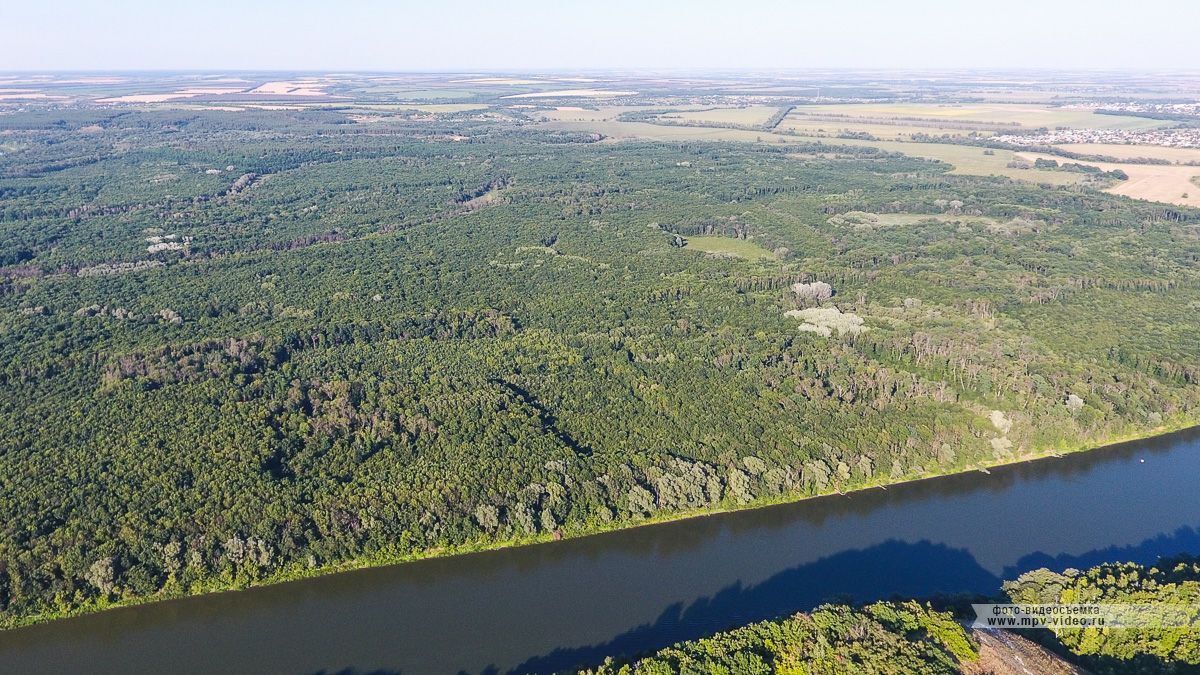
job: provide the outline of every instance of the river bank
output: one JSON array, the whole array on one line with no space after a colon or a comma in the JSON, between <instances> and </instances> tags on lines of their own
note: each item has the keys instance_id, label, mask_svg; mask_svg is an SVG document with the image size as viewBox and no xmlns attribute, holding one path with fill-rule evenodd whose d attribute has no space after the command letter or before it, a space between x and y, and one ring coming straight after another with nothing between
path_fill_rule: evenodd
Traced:
<instances>
[{"instance_id":1,"label":"river bank","mask_svg":"<svg viewBox=\"0 0 1200 675\"><path fill-rule=\"evenodd\" d=\"M17 672L238 672L257 673L336 672L555 672L615 655L644 653L739 625L809 610L826 602L857 605L890 598L995 593L1003 581L1040 567L1085 569L1112 559L1151 563L1163 555L1200 552L1200 497L1193 477L1200 472L1200 428L1048 460L1026 462L873 489L578 537L542 546L514 546L486 553L442 557L140 605L0 632L0 668Z\"/></svg>"}]
</instances>

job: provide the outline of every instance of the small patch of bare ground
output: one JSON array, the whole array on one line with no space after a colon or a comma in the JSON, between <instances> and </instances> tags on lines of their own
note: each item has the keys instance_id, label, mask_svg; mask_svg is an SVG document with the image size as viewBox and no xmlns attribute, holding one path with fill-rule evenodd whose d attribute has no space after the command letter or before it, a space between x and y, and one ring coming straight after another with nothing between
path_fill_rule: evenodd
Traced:
<instances>
[{"instance_id":1,"label":"small patch of bare ground","mask_svg":"<svg viewBox=\"0 0 1200 675\"><path fill-rule=\"evenodd\" d=\"M973 629L972 633L980 644L980 659L973 663L963 665L963 675L1088 675L1087 671L1067 662L1060 657L1041 646L1023 637L1007 631L991 629Z\"/></svg>"}]
</instances>

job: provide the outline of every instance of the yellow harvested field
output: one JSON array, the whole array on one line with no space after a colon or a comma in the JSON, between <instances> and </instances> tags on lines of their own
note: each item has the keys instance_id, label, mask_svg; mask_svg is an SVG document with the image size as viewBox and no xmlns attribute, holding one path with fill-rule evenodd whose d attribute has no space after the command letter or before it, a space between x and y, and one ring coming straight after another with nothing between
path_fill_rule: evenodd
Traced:
<instances>
[{"instance_id":1,"label":"yellow harvested field","mask_svg":"<svg viewBox=\"0 0 1200 675\"><path fill-rule=\"evenodd\" d=\"M765 123L780 110L775 106L747 106L745 107L723 108L666 113L660 117L664 119L688 122L736 124L745 125L760 125Z\"/></svg>"},{"instance_id":2,"label":"yellow harvested field","mask_svg":"<svg viewBox=\"0 0 1200 675\"><path fill-rule=\"evenodd\" d=\"M564 97L583 97L598 98L635 95L637 91L619 90L585 89L566 89L559 90L509 95L502 98L513 99L545 98Z\"/></svg>"},{"instance_id":3,"label":"yellow harvested field","mask_svg":"<svg viewBox=\"0 0 1200 675\"><path fill-rule=\"evenodd\" d=\"M1145 158L1165 160L1178 163L1200 162L1200 148L1183 148L1160 146L1142 145L1094 144L1064 144L1055 147L1075 153L1106 156L1115 158L1128 160Z\"/></svg>"},{"instance_id":4,"label":"yellow harvested field","mask_svg":"<svg viewBox=\"0 0 1200 675\"><path fill-rule=\"evenodd\" d=\"M1200 206L1200 192L1192 179L1200 174L1200 167L1172 165L1150 165L1084 161L1078 163L1098 167L1104 171L1119 170L1124 171L1130 178L1104 191L1114 194L1122 195L1137 199L1191 206ZM1017 153L1021 157L1030 161L1040 158L1056 160L1061 163L1073 160L1036 153Z\"/></svg>"}]
</instances>

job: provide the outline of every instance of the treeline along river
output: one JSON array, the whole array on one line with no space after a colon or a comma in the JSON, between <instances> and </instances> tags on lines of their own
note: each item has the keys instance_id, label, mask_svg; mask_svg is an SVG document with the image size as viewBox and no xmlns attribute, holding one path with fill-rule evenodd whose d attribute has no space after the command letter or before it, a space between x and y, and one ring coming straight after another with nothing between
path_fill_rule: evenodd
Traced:
<instances>
[{"instance_id":1,"label":"treeline along river","mask_svg":"<svg viewBox=\"0 0 1200 675\"><path fill-rule=\"evenodd\" d=\"M1085 567L1107 560L1153 561L1158 555L1200 551L1200 429L1062 457L835 496L772 507L673 522L554 543L351 572L254 589L137 606L0 633L0 672L350 672L543 672L594 662L606 655L645 651L734 625L815 606L825 600L858 600L998 589L1001 580L1038 567Z\"/></svg>"}]
</instances>

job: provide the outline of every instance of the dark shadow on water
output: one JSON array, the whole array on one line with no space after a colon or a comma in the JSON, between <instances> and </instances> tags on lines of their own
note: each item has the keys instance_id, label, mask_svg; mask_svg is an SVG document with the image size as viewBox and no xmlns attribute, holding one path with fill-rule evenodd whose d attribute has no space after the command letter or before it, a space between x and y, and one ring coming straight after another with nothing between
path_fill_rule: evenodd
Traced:
<instances>
[{"instance_id":1,"label":"dark shadow on water","mask_svg":"<svg viewBox=\"0 0 1200 675\"><path fill-rule=\"evenodd\" d=\"M897 597L910 597L943 593L971 592L990 593L999 588L1000 580L981 567L969 553L924 541L913 544L891 541L868 549L848 551L779 573L759 584L747 587L738 582L709 597L698 599L685 607L683 603L670 606L652 623L636 627L605 643L576 648L564 648L528 660L510 671L516 673L542 673L598 663L609 655L635 654L664 647L677 641L697 638L724 629L811 608L830 600L860 602Z\"/></svg>"},{"instance_id":2,"label":"dark shadow on water","mask_svg":"<svg viewBox=\"0 0 1200 675\"><path fill-rule=\"evenodd\" d=\"M1164 533L1135 545L1122 547L1114 546L1095 550L1079 555L1062 554L1053 556L1038 552L1021 557L1015 565L1005 568L1003 578L1009 580L1031 570L1044 567L1056 571L1061 571L1068 568L1086 569L1102 563L1115 562L1134 562L1142 564L1154 564L1160 557L1176 555L1187 552L1200 552L1200 532L1192 527L1182 527L1170 534Z\"/></svg>"},{"instance_id":3,"label":"dark shadow on water","mask_svg":"<svg viewBox=\"0 0 1200 675\"><path fill-rule=\"evenodd\" d=\"M402 675L402 671L396 670L379 669L371 670L361 670L353 668L347 668L335 671L323 670L314 672L312 675Z\"/></svg>"},{"instance_id":4,"label":"dark shadow on water","mask_svg":"<svg viewBox=\"0 0 1200 675\"><path fill-rule=\"evenodd\" d=\"M660 649L680 641L699 638L725 629L813 608L825 602L860 603L891 599L927 598L941 595L974 594L996 595L1003 580L987 571L966 551L924 541L909 543L892 540L867 549L847 551L779 573L759 584L747 587L737 583L685 606L682 602L668 607L654 622L635 627L605 643L575 648L563 648L530 659L508 672L513 673L543 673L598 664L607 656L634 655ZM1160 556L1200 552L1200 531L1186 526L1171 534L1162 534L1134 546L1101 548L1077 556L1032 553L1004 572L1007 580L1042 566L1059 571L1067 567L1084 568L1111 561L1155 562Z\"/></svg>"}]
</instances>

